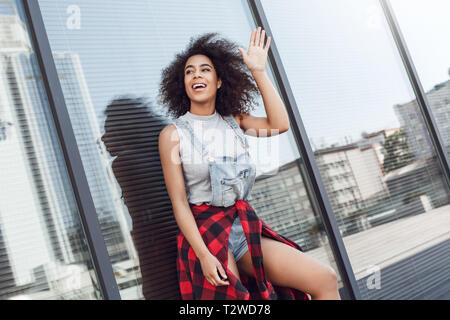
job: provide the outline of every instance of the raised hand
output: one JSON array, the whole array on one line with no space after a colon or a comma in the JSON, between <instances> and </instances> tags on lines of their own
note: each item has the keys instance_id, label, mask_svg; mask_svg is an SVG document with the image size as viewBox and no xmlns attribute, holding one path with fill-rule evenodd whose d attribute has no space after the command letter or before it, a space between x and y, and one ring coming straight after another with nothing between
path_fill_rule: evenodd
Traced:
<instances>
[{"instance_id":1,"label":"raised hand","mask_svg":"<svg viewBox=\"0 0 450 320\"><path fill-rule=\"evenodd\" d=\"M248 68L252 73L259 72L264 72L267 59L267 54L270 46L271 36L267 37L267 41L264 49L265 36L265 32L263 29L261 32L261 26L252 31L250 39L249 47L247 52L242 48L238 48L242 56L244 61Z\"/></svg>"}]
</instances>

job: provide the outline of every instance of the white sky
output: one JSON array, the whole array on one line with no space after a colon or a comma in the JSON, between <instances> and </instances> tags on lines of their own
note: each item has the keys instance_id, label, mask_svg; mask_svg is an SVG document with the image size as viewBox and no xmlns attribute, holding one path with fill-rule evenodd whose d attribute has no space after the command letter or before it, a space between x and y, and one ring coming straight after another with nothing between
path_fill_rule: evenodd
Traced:
<instances>
[{"instance_id":1,"label":"white sky","mask_svg":"<svg viewBox=\"0 0 450 320\"><path fill-rule=\"evenodd\" d=\"M397 118L393 111L393 105L407 102L415 98L378 0L326 0L316 1L262 0L265 10L304 122L309 136L317 147L337 142L341 144L358 139L362 131L369 132L398 126ZM449 12L449 3L442 1L394 1L399 15L400 24L403 28L419 73L423 78L423 84L426 91L436 84L449 78L447 71L450 66L450 44L447 40L450 21L446 16Z\"/></svg>"},{"instance_id":2,"label":"white sky","mask_svg":"<svg viewBox=\"0 0 450 320\"><path fill-rule=\"evenodd\" d=\"M415 98L384 17L378 0L322 0L318 1L262 0L263 5L308 134L314 148L357 140L363 131L370 132L399 126L392 106ZM101 126L103 121L102 111L114 95L131 93L156 97L161 70L172 58L174 54L184 48L191 36L206 32L216 31L246 47L253 22L244 0L189 1L189 6L181 0L153 1L129 1L127 6L118 1L77 1L81 14L81 29L72 31L65 26L69 15L65 10L75 2L68 0L39 0L53 50L68 50L79 53L89 88ZM417 68L422 78L425 91L448 78L447 70L450 66L450 43L446 40L450 24L446 16L450 5L448 0L392 0ZM280 145L284 153L281 163L291 161L299 155L292 147L292 135L284 135ZM264 111L262 107L254 114L259 115Z\"/></svg>"},{"instance_id":3,"label":"white sky","mask_svg":"<svg viewBox=\"0 0 450 320\"><path fill-rule=\"evenodd\" d=\"M450 59L450 1L446 0L391 0L392 6L395 11L397 19L401 27L410 52L419 75L423 86L426 91L430 90L434 85L449 79Z\"/></svg>"}]
</instances>

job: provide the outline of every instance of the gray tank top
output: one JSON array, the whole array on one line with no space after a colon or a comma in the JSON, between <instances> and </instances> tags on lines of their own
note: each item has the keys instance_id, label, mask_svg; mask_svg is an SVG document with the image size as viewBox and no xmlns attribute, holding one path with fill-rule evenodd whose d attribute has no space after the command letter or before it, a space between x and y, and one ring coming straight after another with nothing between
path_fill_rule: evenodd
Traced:
<instances>
[{"instance_id":1,"label":"gray tank top","mask_svg":"<svg viewBox=\"0 0 450 320\"><path fill-rule=\"evenodd\" d=\"M179 118L189 122L195 134L205 146L209 155L216 157L226 156L231 157L239 156L246 152L233 131L222 117L216 112L208 116L201 116L188 112ZM177 129L180 140L180 155L185 183L187 199L189 203L199 205L204 202L208 202L212 200L212 194L208 163L208 159L204 158L198 150L202 148L195 148L187 132L173 123Z\"/></svg>"}]
</instances>

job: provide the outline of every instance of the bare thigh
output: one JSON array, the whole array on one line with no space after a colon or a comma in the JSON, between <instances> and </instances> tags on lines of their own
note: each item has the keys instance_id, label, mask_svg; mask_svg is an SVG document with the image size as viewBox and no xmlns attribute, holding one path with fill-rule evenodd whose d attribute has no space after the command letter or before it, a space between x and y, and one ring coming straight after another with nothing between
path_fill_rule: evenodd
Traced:
<instances>
[{"instance_id":1,"label":"bare thigh","mask_svg":"<svg viewBox=\"0 0 450 320\"><path fill-rule=\"evenodd\" d=\"M304 253L290 246L275 240L263 237L261 239L261 245L263 253L263 264L266 277L273 285L290 287L309 293L315 293L320 291L326 285L333 282L335 275L334 270L330 267L325 265ZM250 254L248 251L237 263L239 270L249 275L254 276L254 272Z\"/></svg>"},{"instance_id":2,"label":"bare thigh","mask_svg":"<svg viewBox=\"0 0 450 320\"><path fill-rule=\"evenodd\" d=\"M240 278L238 268L236 262L232 253L231 250L228 249L228 266L227 266L230 271L240 280Z\"/></svg>"}]
</instances>

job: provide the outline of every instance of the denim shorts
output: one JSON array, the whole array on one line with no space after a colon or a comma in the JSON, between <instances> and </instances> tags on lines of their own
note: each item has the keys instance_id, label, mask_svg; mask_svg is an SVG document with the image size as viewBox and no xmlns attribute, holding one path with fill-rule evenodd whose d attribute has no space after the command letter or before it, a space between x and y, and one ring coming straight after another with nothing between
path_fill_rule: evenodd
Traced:
<instances>
[{"instance_id":1,"label":"denim shorts","mask_svg":"<svg viewBox=\"0 0 450 320\"><path fill-rule=\"evenodd\" d=\"M249 250L248 247L246 238L239 217L236 218L232 226L230 231L229 242L229 248L233 254L236 262L241 259L244 254Z\"/></svg>"}]
</instances>

